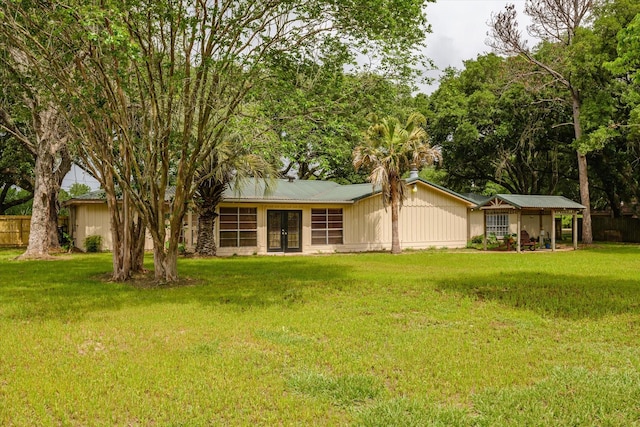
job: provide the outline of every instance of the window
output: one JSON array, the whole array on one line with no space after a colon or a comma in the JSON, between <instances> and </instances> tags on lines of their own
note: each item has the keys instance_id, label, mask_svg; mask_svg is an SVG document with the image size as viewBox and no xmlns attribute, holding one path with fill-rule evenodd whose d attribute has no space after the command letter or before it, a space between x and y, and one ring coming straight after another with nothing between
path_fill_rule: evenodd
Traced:
<instances>
[{"instance_id":1,"label":"window","mask_svg":"<svg viewBox=\"0 0 640 427\"><path fill-rule=\"evenodd\" d=\"M220 247L248 247L257 246L257 208L221 207L219 219L220 229Z\"/></svg>"},{"instance_id":2,"label":"window","mask_svg":"<svg viewBox=\"0 0 640 427\"><path fill-rule=\"evenodd\" d=\"M312 229L312 245L339 244L343 244L343 213L342 209L312 209L311 227Z\"/></svg>"},{"instance_id":3,"label":"window","mask_svg":"<svg viewBox=\"0 0 640 427\"><path fill-rule=\"evenodd\" d=\"M488 236L493 233L498 237L504 237L504 235L509 233L509 214L505 213L487 213L486 220L486 230Z\"/></svg>"}]
</instances>

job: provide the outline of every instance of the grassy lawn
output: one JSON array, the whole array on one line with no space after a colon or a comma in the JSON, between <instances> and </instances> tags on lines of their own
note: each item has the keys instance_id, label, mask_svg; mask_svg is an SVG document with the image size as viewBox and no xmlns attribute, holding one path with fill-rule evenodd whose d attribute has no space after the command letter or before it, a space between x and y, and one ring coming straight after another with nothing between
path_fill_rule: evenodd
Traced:
<instances>
[{"instance_id":1,"label":"grassy lawn","mask_svg":"<svg viewBox=\"0 0 640 427\"><path fill-rule=\"evenodd\" d=\"M179 287L142 288L102 280L110 268L110 254L66 255L55 261L31 262L11 261L20 252L0 251L0 425L226 425L503 426L640 426L640 247L610 245L575 252L543 253L414 252L401 255L367 254L295 257L240 257L210 260L180 259L179 272L190 281Z\"/></svg>"}]
</instances>

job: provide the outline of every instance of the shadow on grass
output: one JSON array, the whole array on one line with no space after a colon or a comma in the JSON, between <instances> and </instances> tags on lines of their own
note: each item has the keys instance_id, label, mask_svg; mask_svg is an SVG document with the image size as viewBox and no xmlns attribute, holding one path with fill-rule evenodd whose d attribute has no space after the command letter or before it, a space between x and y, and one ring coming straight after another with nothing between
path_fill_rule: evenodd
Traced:
<instances>
[{"instance_id":1,"label":"shadow on grass","mask_svg":"<svg viewBox=\"0 0 640 427\"><path fill-rule=\"evenodd\" d=\"M63 321L72 321L80 319L91 312L147 305L193 303L231 306L239 310L276 305L288 306L304 303L311 295L306 289L331 280L338 280L346 275L346 270L332 268L329 262L320 263L300 257L279 260L268 257L219 259L179 260L179 276L189 278L191 285L172 287L155 287L139 288L130 283L115 283L104 280L111 267L109 254L79 256L74 259L64 259L52 261L29 261L1 262L2 278L0 285L0 318L19 320L56 319Z\"/></svg>"},{"instance_id":2,"label":"shadow on grass","mask_svg":"<svg viewBox=\"0 0 640 427\"><path fill-rule=\"evenodd\" d=\"M623 280L601 276L584 277L586 276L515 272L498 275L470 275L437 281L435 289L443 291L453 291L478 300L494 301L504 305L533 311L541 315L572 319L589 318L600 318L604 316L629 313L640 314L640 282L633 280Z\"/></svg>"}]
</instances>

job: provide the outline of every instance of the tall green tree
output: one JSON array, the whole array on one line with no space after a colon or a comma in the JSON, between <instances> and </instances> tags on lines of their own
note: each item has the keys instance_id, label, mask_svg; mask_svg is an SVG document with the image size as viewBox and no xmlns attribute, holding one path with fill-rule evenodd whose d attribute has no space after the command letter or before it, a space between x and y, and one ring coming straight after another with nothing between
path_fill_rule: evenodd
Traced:
<instances>
[{"instance_id":1,"label":"tall green tree","mask_svg":"<svg viewBox=\"0 0 640 427\"><path fill-rule=\"evenodd\" d=\"M559 192L572 194L575 167L569 159L574 155L570 145L573 137L566 126L555 126L571 120L571 110L562 105L546 101L562 96L555 87L533 81L529 76L536 71L525 61L517 57L502 58L494 54L487 54L464 62L464 69L460 71L449 69L441 79L439 88L430 96L427 128L433 142L442 148L444 163L447 167L446 186L461 192L480 192L490 183L496 184L508 192L527 194L555 194Z\"/></svg>"},{"instance_id":2,"label":"tall green tree","mask_svg":"<svg viewBox=\"0 0 640 427\"><path fill-rule=\"evenodd\" d=\"M10 135L12 141L17 142L33 157L33 184L24 186L33 190L33 200L28 247L20 257L24 259L48 257L50 249L59 249L57 228L59 207L58 194L64 177L71 168L71 155L68 147L69 135L64 114L61 108L54 100L46 84L31 66L46 59L42 53L34 55L16 37L18 33L6 21L11 21L20 28L31 24L40 26L48 31L52 29L44 16L12 16L12 19L3 19L10 5L4 2L0 11L0 75L3 82L0 92L0 131L5 135ZM20 162L17 157L14 166ZM3 143L8 139L2 138Z\"/></svg>"},{"instance_id":3,"label":"tall green tree","mask_svg":"<svg viewBox=\"0 0 640 427\"><path fill-rule=\"evenodd\" d=\"M354 70L346 71L345 67L351 59L340 52L328 52L321 57L301 58L296 53L288 53L275 58L267 66L277 79L266 80L254 95L263 112L262 117L267 119L279 140L276 147L283 161L280 173L303 179L316 179L331 180L344 183L355 182L364 182L366 178L363 174L354 172L351 160L352 149L361 142L362 130L367 124L367 112L376 111L383 115L405 115L412 111L410 104L412 100L410 81L414 74L384 74Z\"/></svg>"},{"instance_id":4,"label":"tall green tree","mask_svg":"<svg viewBox=\"0 0 640 427\"><path fill-rule=\"evenodd\" d=\"M573 124L579 176L581 202L586 208L583 213L582 241L587 244L592 243L591 210L590 205L587 151L580 143L584 137L580 118L583 99L569 52L581 27L585 24L594 5L594 0L527 0L525 4L525 14L531 18L532 22L528 29L530 35L542 41L542 47L546 50L545 55L536 55L528 47L526 42L518 28L517 16L514 5L507 5L504 11L493 15L490 24L491 45L497 52L521 56L547 74L553 81L566 89L567 97L562 101L570 103L573 113Z\"/></svg>"},{"instance_id":5,"label":"tall green tree","mask_svg":"<svg viewBox=\"0 0 640 427\"><path fill-rule=\"evenodd\" d=\"M424 128L426 121L425 117L419 113L412 113L404 124L396 117L388 117L380 120L375 116L371 116L373 123L366 132L363 144L356 147L353 153L353 164L356 169L363 168L369 170L369 182L381 189L383 204L391 206L392 226L392 244L391 253L396 254L401 253L399 234L399 211L405 197L406 183L401 177L412 169L433 164L441 159L440 151L430 146L427 134Z\"/></svg>"}]
</instances>

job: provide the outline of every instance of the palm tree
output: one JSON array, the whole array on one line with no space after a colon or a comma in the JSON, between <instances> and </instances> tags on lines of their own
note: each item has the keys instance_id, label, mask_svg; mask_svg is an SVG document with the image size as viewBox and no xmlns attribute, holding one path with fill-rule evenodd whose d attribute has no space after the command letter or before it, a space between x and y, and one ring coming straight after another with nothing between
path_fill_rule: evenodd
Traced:
<instances>
[{"instance_id":1,"label":"palm tree","mask_svg":"<svg viewBox=\"0 0 640 427\"><path fill-rule=\"evenodd\" d=\"M268 160L258 154L251 152L251 148L243 145L239 137L235 136L217 145L207 158L196 174L197 189L194 196L194 205L199 216L198 221L198 234L196 248L196 253L203 256L215 256L217 251L214 233L215 221L218 215L216 209L222 198L224 192L234 180L237 187L250 177L265 180L266 187L269 187L268 177L273 177L275 169Z\"/></svg>"},{"instance_id":2,"label":"palm tree","mask_svg":"<svg viewBox=\"0 0 640 427\"><path fill-rule=\"evenodd\" d=\"M353 154L353 164L356 170L363 168L370 170L369 180L373 185L381 188L384 207L391 205L392 219L392 253L397 254L401 252L398 223L399 211L405 196L405 183L401 176L412 169L432 164L442 159L440 152L429 145L427 134L423 127L426 123L425 117L418 113L412 113L404 125L396 117L389 117L379 120L375 115L369 116L373 123L365 134L364 143L355 148Z\"/></svg>"}]
</instances>

